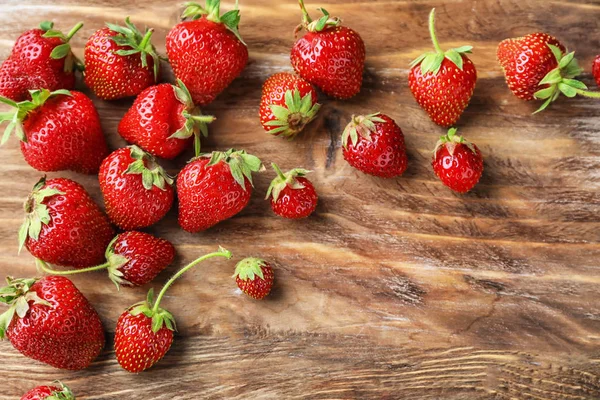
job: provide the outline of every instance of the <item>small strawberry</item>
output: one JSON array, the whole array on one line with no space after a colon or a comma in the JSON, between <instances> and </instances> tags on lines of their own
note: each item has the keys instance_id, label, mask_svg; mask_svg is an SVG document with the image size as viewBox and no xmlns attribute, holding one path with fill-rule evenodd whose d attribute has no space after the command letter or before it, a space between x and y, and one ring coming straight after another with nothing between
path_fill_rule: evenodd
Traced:
<instances>
[{"instance_id":1,"label":"small strawberry","mask_svg":"<svg viewBox=\"0 0 600 400\"><path fill-rule=\"evenodd\" d=\"M20 400L76 400L75 396L69 388L65 385L59 381L55 381L52 386L38 386L32 389L23 395Z\"/></svg>"},{"instance_id":2,"label":"small strawberry","mask_svg":"<svg viewBox=\"0 0 600 400\"><path fill-rule=\"evenodd\" d=\"M88 301L68 278L56 276L50 276L39 279L17 279L7 278L8 286L0 289L0 302L10 305L8 310L0 316L0 339L8 338L15 349L28 357L61 369L78 370L86 368L100 354L105 342L103 327L97 313Z\"/></svg>"},{"instance_id":3,"label":"small strawberry","mask_svg":"<svg viewBox=\"0 0 600 400\"><path fill-rule=\"evenodd\" d=\"M545 109L563 93L566 97L574 97L578 94L587 97L600 98L600 93L587 91L587 86L574 78L583 72L574 56L574 51L565 55L566 49L556 38L544 33L534 33L519 38L503 40L499 45L497 51L497 57L504 72L509 89L518 97L524 100L540 99L545 100L536 113Z\"/></svg>"},{"instance_id":4,"label":"small strawberry","mask_svg":"<svg viewBox=\"0 0 600 400\"><path fill-rule=\"evenodd\" d=\"M304 28L308 32L295 42L291 52L291 63L295 70L300 76L316 86L329 96L341 99L348 99L357 94L361 89L366 52L363 40L358 33L347 27L341 26L341 20L336 17L330 17L329 13L323 8L318 9L325 15L315 21L310 18L302 0L298 0L304 17L302 23L297 29L296 33Z\"/></svg>"},{"instance_id":5,"label":"small strawberry","mask_svg":"<svg viewBox=\"0 0 600 400\"><path fill-rule=\"evenodd\" d=\"M208 229L219 222L230 218L241 211L248 204L252 191L252 173L261 170L261 162L258 158L243 151L231 149L225 152L216 152L193 159L182 169L177 178L177 190L179 201L179 213L178 220L181 227L185 230L191 232L196 232Z\"/></svg>"},{"instance_id":6,"label":"small strawberry","mask_svg":"<svg viewBox=\"0 0 600 400\"><path fill-rule=\"evenodd\" d=\"M258 300L262 299L268 295L272 288L274 280L274 273L270 264L263 260L258 258L245 258L236 265L234 277L238 286L244 293L253 298Z\"/></svg>"},{"instance_id":7,"label":"small strawberry","mask_svg":"<svg viewBox=\"0 0 600 400\"><path fill-rule=\"evenodd\" d=\"M52 91L63 89L71 89L75 86L74 65L77 61L71 50L69 41L84 24L79 22L66 36L53 28L53 22L45 21L40 24L40 29L34 29L24 32L17 40L9 56L0 67L0 96L19 102L30 98L30 91L45 89Z\"/></svg>"},{"instance_id":8,"label":"small strawberry","mask_svg":"<svg viewBox=\"0 0 600 400\"><path fill-rule=\"evenodd\" d=\"M406 169L408 163L403 133L393 119L384 114L376 113L364 116L353 116L351 121L346 127L342 135L343 155L347 162L355 168L367 174L385 178L390 178L402 175Z\"/></svg>"},{"instance_id":9,"label":"small strawberry","mask_svg":"<svg viewBox=\"0 0 600 400\"><path fill-rule=\"evenodd\" d=\"M441 126L448 127L456 123L468 105L473 94L477 78L477 73L474 65L466 54L471 52L472 46L464 46L443 52L435 36L434 17L435 9L432 9L429 18L429 26L431 38L436 51L423 54L410 63L411 69L409 73L409 87L418 104L427 112L432 121Z\"/></svg>"},{"instance_id":10,"label":"small strawberry","mask_svg":"<svg viewBox=\"0 0 600 400\"><path fill-rule=\"evenodd\" d=\"M259 114L262 126L269 133L277 136L281 135L291 139L303 130L306 125L314 119L321 105L317 103L317 93L310 83L292 73L277 73L268 78L263 85Z\"/></svg>"},{"instance_id":11,"label":"small strawberry","mask_svg":"<svg viewBox=\"0 0 600 400\"><path fill-rule=\"evenodd\" d=\"M248 51L238 31L240 16L236 1L236 9L220 15L220 0L207 0L205 8L194 2L187 3L181 18L190 18L191 20L182 22L173 27L166 37L166 50L176 78L180 79L188 88L192 96L194 103L204 106L213 101L244 69L248 60Z\"/></svg>"},{"instance_id":12,"label":"small strawberry","mask_svg":"<svg viewBox=\"0 0 600 400\"><path fill-rule=\"evenodd\" d=\"M86 85L100 98L106 100L113 100L137 95L149 86L154 85L158 79L160 60L155 48L150 41L153 30L148 28L143 35L127 17L125 21L125 26L121 26L107 23L105 27L95 32L89 39L84 49L85 63L84 79Z\"/></svg>"},{"instance_id":13,"label":"small strawberry","mask_svg":"<svg viewBox=\"0 0 600 400\"><path fill-rule=\"evenodd\" d=\"M197 157L201 152L200 134L206 137L208 133L207 124L214 121L215 117L203 115L193 102L190 93L179 79L177 86L165 83L149 87L138 96L131 107L120 122L118 128L119 134L128 142L136 144L152 155L172 160L188 147L193 140Z\"/></svg>"},{"instance_id":14,"label":"small strawberry","mask_svg":"<svg viewBox=\"0 0 600 400\"><path fill-rule=\"evenodd\" d=\"M197 264L212 257L223 257L230 259L232 254L219 246L219 251L207 254L197 259L180 270L165 284L154 301L152 288L149 292L146 301L135 304L127 309L119 318L117 324L114 343L116 358L121 367L132 373L139 373L149 368L162 359L171 346L173 339L173 332L176 328L174 317L170 312L160 307L160 303L169 287L183 274Z\"/></svg>"},{"instance_id":15,"label":"small strawberry","mask_svg":"<svg viewBox=\"0 0 600 400\"><path fill-rule=\"evenodd\" d=\"M461 136L456 135L457 129L452 127L445 136L442 136L436 145L432 161L432 165L435 173L440 179L444 185L457 192L461 193L465 193L469 191L477 184L481 177L483 170L483 158L481 153L477 146L467 141Z\"/></svg>"},{"instance_id":16,"label":"small strawberry","mask_svg":"<svg viewBox=\"0 0 600 400\"><path fill-rule=\"evenodd\" d=\"M52 92L44 89L39 91L30 91L32 99L18 103L6 98L0 97L0 102L12 106L16 110L0 114L0 123L10 121L0 142L4 145L13 130L21 142L21 150L25 159L29 165L38 170L48 172L52 171L71 170L87 174L97 173L103 158L109 153L101 127L98 114L91 100L82 92L59 90Z\"/></svg>"},{"instance_id":17,"label":"small strawberry","mask_svg":"<svg viewBox=\"0 0 600 400\"><path fill-rule=\"evenodd\" d=\"M107 213L112 222L124 230L129 230L147 227L154 224L164 217L171 208L174 199L173 180L156 161L150 154L133 145L128 147L119 149L110 154L101 165L99 175L100 188L104 198Z\"/></svg>"},{"instance_id":18,"label":"small strawberry","mask_svg":"<svg viewBox=\"0 0 600 400\"><path fill-rule=\"evenodd\" d=\"M34 187L24 205L26 215L25 220L19 231L19 244L21 249L24 244L33 256L52 264L82 268L92 266L103 262L105 249L114 236L114 232L106 216L95 203L82 186L75 182L66 178L46 179L42 178Z\"/></svg>"},{"instance_id":19,"label":"small strawberry","mask_svg":"<svg viewBox=\"0 0 600 400\"><path fill-rule=\"evenodd\" d=\"M106 260L103 264L82 269L70 270L52 270L44 261L39 260L38 265L42 271L54 275L70 275L92 271L107 269L109 277L117 286L140 286L150 282L172 262L175 254L174 246L169 241L155 237L146 233L134 231L129 231L118 235L109 243L105 254Z\"/></svg>"},{"instance_id":20,"label":"small strawberry","mask_svg":"<svg viewBox=\"0 0 600 400\"><path fill-rule=\"evenodd\" d=\"M594 59L592 68L592 72L597 85L600 86L600 55L597 55Z\"/></svg>"},{"instance_id":21,"label":"small strawberry","mask_svg":"<svg viewBox=\"0 0 600 400\"><path fill-rule=\"evenodd\" d=\"M311 182L304 177L309 171L302 169L293 169L284 174L280 170L277 165L273 163L272 166L278 175L272 181L267 192L266 199L270 198L271 207L275 213L285 218L295 219L308 217L316 208L318 199L317 194Z\"/></svg>"}]
</instances>

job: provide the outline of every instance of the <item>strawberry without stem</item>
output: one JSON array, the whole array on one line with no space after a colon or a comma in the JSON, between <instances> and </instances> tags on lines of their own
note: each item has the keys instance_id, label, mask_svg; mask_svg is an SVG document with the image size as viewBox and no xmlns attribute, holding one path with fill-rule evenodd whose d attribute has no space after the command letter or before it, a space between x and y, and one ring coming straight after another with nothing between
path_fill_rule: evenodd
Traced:
<instances>
[{"instance_id":1,"label":"strawberry without stem","mask_svg":"<svg viewBox=\"0 0 600 400\"><path fill-rule=\"evenodd\" d=\"M456 135L457 129L453 128L449 130L447 135L441 137L436 146L433 157L432 164L435 174L439 177L443 184L455 191L461 193L467 192L475 186L481 177L483 170L483 158L479 150L476 145L469 142L461 136Z\"/></svg>"},{"instance_id":2,"label":"strawberry without stem","mask_svg":"<svg viewBox=\"0 0 600 400\"><path fill-rule=\"evenodd\" d=\"M271 207L275 213L285 218L295 219L308 217L316 208L318 200L317 194L311 182L304 177L309 171L302 169L293 169L284 174L274 162L272 165L278 176L272 180L267 192L266 199L270 199Z\"/></svg>"},{"instance_id":3,"label":"strawberry without stem","mask_svg":"<svg viewBox=\"0 0 600 400\"><path fill-rule=\"evenodd\" d=\"M63 384L59 381L57 381L51 386L38 386L32 389L23 395L20 400L75 400L75 396L71 390L67 386Z\"/></svg>"},{"instance_id":4,"label":"strawberry without stem","mask_svg":"<svg viewBox=\"0 0 600 400\"><path fill-rule=\"evenodd\" d=\"M233 275L239 288L246 294L251 297L258 300L262 299L268 295L272 288L274 280L274 273L270 264L263 260L258 258L245 258L237 264Z\"/></svg>"}]
</instances>

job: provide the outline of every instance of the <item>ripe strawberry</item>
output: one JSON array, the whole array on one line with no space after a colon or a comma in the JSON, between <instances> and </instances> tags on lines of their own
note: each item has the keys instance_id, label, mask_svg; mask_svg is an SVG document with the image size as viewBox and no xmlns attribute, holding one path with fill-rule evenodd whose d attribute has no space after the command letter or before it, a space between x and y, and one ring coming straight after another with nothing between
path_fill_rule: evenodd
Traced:
<instances>
[{"instance_id":1,"label":"ripe strawberry","mask_svg":"<svg viewBox=\"0 0 600 400\"><path fill-rule=\"evenodd\" d=\"M203 106L213 101L244 69L248 60L248 51L245 44L239 34L238 29L240 18L239 10L235 9L220 16L220 0L207 0L205 9L196 3L187 3L181 18L190 18L191 20L182 22L173 27L166 37L166 50L176 78L180 79L188 88L195 103Z\"/></svg>"},{"instance_id":2,"label":"ripe strawberry","mask_svg":"<svg viewBox=\"0 0 600 400\"><path fill-rule=\"evenodd\" d=\"M441 126L448 127L456 123L468 105L473 94L477 78L476 68L466 54L471 52L472 46L464 46L444 52L439 45L435 34L434 19L435 8L431 10L429 18L429 28L435 51L422 54L411 63L411 69L409 73L409 86L413 95L419 104L428 114L432 121Z\"/></svg>"},{"instance_id":3,"label":"ripe strawberry","mask_svg":"<svg viewBox=\"0 0 600 400\"><path fill-rule=\"evenodd\" d=\"M329 13L323 8L318 9L325 15L313 22L304 5L303 0L299 0L303 16L302 24L297 28L297 32L304 29L308 32L295 42L291 52L291 63L295 70L300 76L318 87L325 93L330 96L341 99L347 99L352 97L360 91L362 83L365 58L365 47L362 39L358 33L347 27L341 26L341 20L336 17L330 17Z\"/></svg>"},{"instance_id":4,"label":"ripe strawberry","mask_svg":"<svg viewBox=\"0 0 600 400\"><path fill-rule=\"evenodd\" d=\"M457 192L461 193L465 193L472 189L478 182L483 172L483 158L481 153L477 146L467 141L461 136L456 135L457 128L451 128L446 135L441 137L436 146L433 157L432 164L435 173L440 179L444 185Z\"/></svg>"},{"instance_id":5,"label":"ripe strawberry","mask_svg":"<svg viewBox=\"0 0 600 400\"><path fill-rule=\"evenodd\" d=\"M162 359L171 346L173 339L173 332L176 328L174 316L167 310L160 308L160 303L167 290L174 282L178 278L191 268L206 259L218 256L230 259L232 254L219 246L219 251L207 254L197 259L180 270L163 286L155 301L153 297L153 288L149 291L146 301L135 304L129 308L119 317L115 333L115 352L118 363L126 370L133 373L139 373L149 368Z\"/></svg>"},{"instance_id":6,"label":"ripe strawberry","mask_svg":"<svg viewBox=\"0 0 600 400\"><path fill-rule=\"evenodd\" d=\"M595 80L597 85L600 86L600 55L599 55L597 56L596 56L593 62L592 70L593 74Z\"/></svg>"},{"instance_id":7,"label":"ripe strawberry","mask_svg":"<svg viewBox=\"0 0 600 400\"><path fill-rule=\"evenodd\" d=\"M303 130L306 125L314 119L321 106L317 101L317 93L310 83L292 73L277 73L268 78L263 85L259 114L262 126L269 133L277 136L281 135L291 139Z\"/></svg>"},{"instance_id":8,"label":"ripe strawberry","mask_svg":"<svg viewBox=\"0 0 600 400\"><path fill-rule=\"evenodd\" d=\"M200 155L200 133L205 137L209 134L206 124L213 121L215 117L202 115L200 110L193 103L190 93L182 82L178 79L178 85L161 84L147 88L138 96L119 124L118 129L119 134L128 142L136 144L151 154L167 159L173 159L189 146L190 142L194 141L196 156Z\"/></svg>"},{"instance_id":9,"label":"ripe strawberry","mask_svg":"<svg viewBox=\"0 0 600 400\"><path fill-rule=\"evenodd\" d=\"M19 244L21 249L24 244L33 256L50 263L63 266L71 266L77 268L83 268L95 265L103 262L105 249L114 236L114 232L106 216L95 203L82 186L71 180L64 178L51 179L47 181L43 177L34 187L25 203L25 220L19 231Z\"/></svg>"},{"instance_id":10,"label":"ripe strawberry","mask_svg":"<svg viewBox=\"0 0 600 400\"><path fill-rule=\"evenodd\" d=\"M268 295L272 289L274 278L274 273L270 264L263 260L258 258L245 258L236 265L234 277L238 286L244 293L253 298L258 300L262 299Z\"/></svg>"},{"instance_id":11,"label":"ripe strawberry","mask_svg":"<svg viewBox=\"0 0 600 400\"><path fill-rule=\"evenodd\" d=\"M173 261L175 253L174 247L169 241L155 237L146 233L134 231L129 231L118 235L107 246L105 256L107 261L102 264L82 269L61 271L52 269L42 260L38 260L40 269L48 274L57 275L70 275L92 271L107 269L109 278L118 286L140 286L150 282Z\"/></svg>"},{"instance_id":12,"label":"ripe strawberry","mask_svg":"<svg viewBox=\"0 0 600 400\"><path fill-rule=\"evenodd\" d=\"M302 169L293 169L284 174L280 170L277 165L273 163L272 166L278 176L272 180L267 192L266 199L271 198L271 207L275 213L285 218L295 219L307 217L315 211L318 199L317 194L311 182L304 177L309 171Z\"/></svg>"},{"instance_id":13,"label":"ripe strawberry","mask_svg":"<svg viewBox=\"0 0 600 400\"><path fill-rule=\"evenodd\" d=\"M20 400L75 400L75 396L70 389L59 381L55 381L52 386L38 386L32 389L23 395Z\"/></svg>"},{"instance_id":14,"label":"ripe strawberry","mask_svg":"<svg viewBox=\"0 0 600 400\"><path fill-rule=\"evenodd\" d=\"M346 127L342 135L343 155L347 162L355 168L367 174L385 178L390 178L402 175L406 169L408 163L403 133L393 119L384 114L376 113L364 116L353 116L351 121Z\"/></svg>"},{"instance_id":15,"label":"ripe strawberry","mask_svg":"<svg viewBox=\"0 0 600 400\"><path fill-rule=\"evenodd\" d=\"M162 219L171 208L174 196L173 180L156 161L150 154L133 145L128 147L119 149L110 154L101 165L99 175L100 186L104 199L107 213L112 222L124 230L131 230L150 226Z\"/></svg>"},{"instance_id":16,"label":"ripe strawberry","mask_svg":"<svg viewBox=\"0 0 600 400\"><path fill-rule=\"evenodd\" d=\"M258 158L243 151L231 149L226 152L217 152L194 159L183 168L177 178L177 190L179 201L179 224L185 231L196 232L208 229L219 222L230 218L239 212L248 204L253 189L251 172L259 171L261 167L261 162Z\"/></svg>"},{"instance_id":17,"label":"ripe strawberry","mask_svg":"<svg viewBox=\"0 0 600 400\"><path fill-rule=\"evenodd\" d=\"M29 91L45 89L52 91L63 89L72 89L75 83L74 66L77 61L71 50L69 41L84 24L79 23L66 35L59 31L53 29L53 22L45 21L40 24L40 29L34 29L24 32L17 40L9 56L0 67L0 95L17 102L31 98Z\"/></svg>"},{"instance_id":18,"label":"ripe strawberry","mask_svg":"<svg viewBox=\"0 0 600 400\"><path fill-rule=\"evenodd\" d=\"M160 60L155 48L150 41L153 30L148 28L143 35L127 17L125 21L126 27L107 23L105 27L95 32L89 39L84 49L85 63L84 79L86 85L100 98L106 100L113 100L137 95L149 86L154 85L158 79Z\"/></svg>"},{"instance_id":19,"label":"ripe strawberry","mask_svg":"<svg viewBox=\"0 0 600 400\"><path fill-rule=\"evenodd\" d=\"M4 144L14 130L15 134L21 141L21 150L27 163L37 170L47 172L51 171L70 170L87 174L97 173L102 160L109 152L102 132L98 114L91 100L81 92L61 90L53 92L44 89L40 91L31 91L32 100L17 103L6 98L0 97L0 101L15 108L14 112L0 113L0 123L10 121L4 133L0 144Z\"/></svg>"},{"instance_id":20,"label":"ripe strawberry","mask_svg":"<svg viewBox=\"0 0 600 400\"><path fill-rule=\"evenodd\" d=\"M9 309L0 316L0 339L7 337L15 349L28 357L58 368L73 370L85 369L100 354L105 342L103 327L97 313L87 300L68 278L56 276L50 276L39 279L19 279L7 278L8 287L0 289L0 302L10 305Z\"/></svg>"}]
</instances>

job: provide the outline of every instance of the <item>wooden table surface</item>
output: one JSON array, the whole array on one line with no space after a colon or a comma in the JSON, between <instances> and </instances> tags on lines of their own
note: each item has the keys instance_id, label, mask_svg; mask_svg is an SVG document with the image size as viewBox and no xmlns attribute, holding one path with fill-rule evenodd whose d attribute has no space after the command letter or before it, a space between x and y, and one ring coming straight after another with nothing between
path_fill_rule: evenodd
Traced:
<instances>
[{"instance_id":1,"label":"wooden table surface","mask_svg":"<svg viewBox=\"0 0 600 400\"><path fill-rule=\"evenodd\" d=\"M72 277L96 308L108 330L106 350L88 370L75 372L57 370L21 356L8 342L0 343L1 400L16 398L35 385L59 379L70 385L80 399L282 399L293 398L330 399L600 399L600 103L585 99L560 100L542 115L530 115L539 104L521 102L509 92L494 55L499 40L542 30L558 36L578 57L586 71L582 80L595 89L590 73L592 59L600 50L600 3L589 1L482 0L448 1L345 1L309 2L308 9L324 6L361 34L368 50L363 92L348 102L322 98L323 107L316 121L293 143L265 134L257 116L262 82L272 73L290 70L289 53L300 14L295 1L241 0L241 32L249 47L251 61L241 76L204 111L217 116L203 149L241 148L283 168L308 167L321 199L315 214L305 221L289 221L276 217L262 198L273 175L272 169L256 176L256 190L248 207L235 217L201 234L188 234L177 227L176 210L149 231L174 242L179 257L154 283L157 288L179 267L220 244L234 252L234 260L208 262L189 273L174 286L163 303L177 318L179 330L169 354L151 370L135 376L126 372L116 363L111 343L116 320L125 307L144 298L150 286L118 292L102 272ZM427 29L428 11L437 7L437 31L443 48L471 44L479 78L472 102L459 123L460 132L478 145L485 157L485 172L478 186L468 195L456 195L439 183L430 166L431 150L444 129L433 124L415 102L407 86L408 62L431 47ZM65 31L82 19L86 24L73 41L75 52L80 56L86 39L106 21L119 22L129 14L135 23L156 28L154 40L163 55L166 32L177 23L181 7L174 2L153 0L27 1L4 1L0 15L0 58L4 60L19 33L49 18ZM410 165L402 178L387 180L372 178L355 171L343 159L340 149L340 133L352 114L378 111L394 117L405 133ZM26 251L17 256L16 234L22 219L22 201L41 174L24 163L16 139L0 149L0 263L2 275L35 276L34 260ZM250 255L269 259L276 267L276 283L271 296L260 303L243 296L231 278L235 261ZM111 148L125 145L115 128L132 101L105 102L95 99ZM96 177L66 172L48 174L76 179L102 202ZM191 151L165 166L174 174L191 158Z\"/></svg>"}]
</instances>

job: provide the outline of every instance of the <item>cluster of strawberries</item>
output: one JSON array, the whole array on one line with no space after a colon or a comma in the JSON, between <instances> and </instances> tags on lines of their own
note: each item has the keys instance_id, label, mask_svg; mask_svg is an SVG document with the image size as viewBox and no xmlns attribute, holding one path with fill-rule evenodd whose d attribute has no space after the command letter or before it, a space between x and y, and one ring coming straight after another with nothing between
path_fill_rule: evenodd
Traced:
<instances>
[{"instance_id":1,"label":"cluster of strawberries","mask_svg":"<svg viewBox=\"0 0 600 400\"><path fill-rule=\"evenodd\" d=\"M156 224L171 209L177 192L180 227L189 232L203 231L239 213L248 203L253 189L252 174L263 168L259 158L238 149L201 154L201 141L214 117L203 114L199 108L211 102L244 70L249 52L238 31L240 16L238 9L220 15L220 0L208 0L205 7L188 2L181 21L167 35L166 48L177 82L157 84L161 59L151 42L152 28L143 33L126 18L125 26L109 24L92 35L85 46L85 66L72 54L69 41L83 24L77 24L66 36L47 22L21 35L0 69L0 100L14 109L0 114L0 121L9 122L2 139L3 144L13 131L20 140L25 161L39 171L69 170L98 175L106 209L105 215L81 185L67 178L40 179L25 202L25 220L19 232L19 241L37 260L38 268L50 275L40 279L7 279L8 286L0 290L0 300L10 307L0 318L0 338L8 337L14 347L25 355L58 368L75 370L85 368L100 354L105 342L103 327L94 308L65 275L105 269L116 286L141 286L151 281L173 261L175 250L171 242L137 230ZM291 62L296 74L278 72L265 81L260 104L260 120L266 132L293 139L317 116L320 106L316 89L333 98L348 99L361 91L366 49L360 35L321 8L322 16L313 21L300 0L303 19L297 31L307 30L291 50ZM473 189L483 173L483 159L478 147L457 134L454 126L470 102L478 75L469 57L470 45L442 51L435 35L433 9L428 23L435 50L414 59L408 78L411 93L436 124L451 129L437 141L432 160L433 170L444 184L460 194ZM498 56L511 91L524 100L544 99L540 112L560 95L600 97L575 78L581 71L574 57L554 37L540 33L503 41L498 48ZM114 337L117 362L129 372L141 372L158 362L172 345L175 317L159 304L174 281L197 264L212 257L232 258L230 251L220 248L181 268L163 287L155 299L152 289L145 300L130 307L118 319ZM341 134L343 156L350 165L367 174L388 179L404 174L408 163L403 132L389 115L377 113L354 116ZM285 173L272 163L277 174L266 194L275 213L286 218L305 218L315 211L318 197L303 168L295 168ZM118 133L132 145L109 153L95 106L85 94L73 90L76 70L83 70L84 82L100 99L109 100L138 96L118 126ZM261 299L270 292L275 277L270 264L258 258L245 258L236 265L234 276L239 287L252 298ZM155 157L173 159L194 143L195 156L178 174L176 181L164 171ZM75 398L67 387L60 383L31 390L23 399ZM600 76L600 60L594 65L594 73ZM55 270L49 264L75 269ZM124 231L116 235L112 223Z\"/></svg>"}]
</instances>

